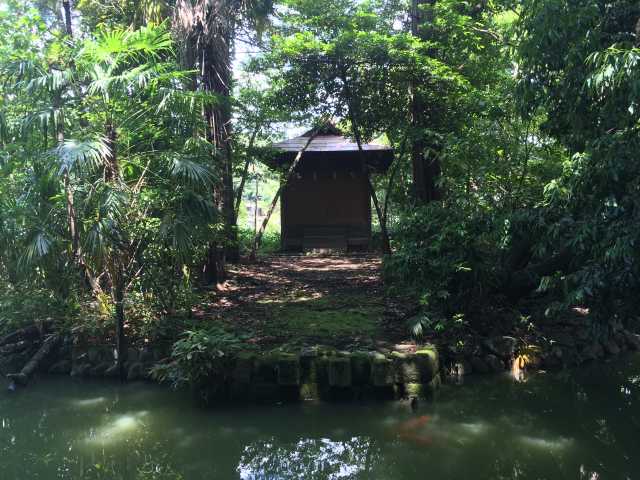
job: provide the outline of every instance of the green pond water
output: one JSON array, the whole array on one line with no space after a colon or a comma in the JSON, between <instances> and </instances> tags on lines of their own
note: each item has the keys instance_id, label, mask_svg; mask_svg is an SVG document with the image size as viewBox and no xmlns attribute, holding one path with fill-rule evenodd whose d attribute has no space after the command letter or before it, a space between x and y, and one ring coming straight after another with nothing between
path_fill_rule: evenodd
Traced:
<instances>
[{"instance_id":1,"label":"green pond water","mask_svg":"<svg viewBox=\"0 0 640 480\"><path fill-rule=\"evenodd\" d=\"M57 377L38 378L28 389L13 393L0 392L0 479L209 479L501 479L615 479L640 478L640 355L568 372L535 374L520 383L507 376L474 378L459 386L444 386L436 403L420 405L416 413L405 403L361 404L315 404L221 407L205 411L194 407L189 396L154 385L78 381Z\"/></svg>"}]
</instances>

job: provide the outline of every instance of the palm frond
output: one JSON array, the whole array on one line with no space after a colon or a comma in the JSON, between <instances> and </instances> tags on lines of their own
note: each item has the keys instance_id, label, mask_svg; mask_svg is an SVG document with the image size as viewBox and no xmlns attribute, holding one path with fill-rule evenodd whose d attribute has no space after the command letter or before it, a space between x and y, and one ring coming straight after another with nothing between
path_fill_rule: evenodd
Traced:
<instances>
[{"instance_id":1,"label":"palm frond","mask_svg":"<svg viewBox=\"0 0 640 480\"><path fill-rule=\"evenodd\" d=\"M33 265L48 255L52 249L53 241L43 230L38 230L31 235L25 247L24 252L20 260L23 266L28 266Z\"/></svg>"},{"instance_id":2,"label":"palm frond","mask_svg":"<svg viewBox=\"0 0 640 480\"><path fill-rule=\"evenodd\" d=\"M174 157L170 166L170 172L173 177L180 179L192 186L207 186L213 184L213 176L209 168L187 158L181 157Z\"/></svg>"},{"instance_id":3,"label":"palm frond","mask_svg":"<svg viewBox=\"0 0 640 480\"><path fill-rule=\"evenodd\" d=\"M56 153L58 160L60 174L76 169L84 171L92 171L102 164L104 158L108 156L109 151L104 139L98 138L99 139L81 140L69 139L59 145L56 149Z\"/></svg>"}]
</instances>

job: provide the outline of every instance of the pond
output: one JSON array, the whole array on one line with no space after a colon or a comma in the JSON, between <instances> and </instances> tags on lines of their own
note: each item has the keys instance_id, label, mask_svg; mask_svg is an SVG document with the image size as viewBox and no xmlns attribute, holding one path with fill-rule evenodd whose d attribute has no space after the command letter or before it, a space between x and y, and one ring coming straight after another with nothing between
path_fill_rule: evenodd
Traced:
<instances>
[{"instance_id":1,"label":"pond","mask_svg":"<svg viewBox=\"0 0 640 480\"><path fill-rule=\"evenodd\" d=\"M640 478L640 355L566 372L533 374L520 383L506 376L470 378L463 386L444 386L436 403L420 404L416 413L405 403L355 404L315 404L221 407L204 411L194 407L189 396L154 385L76 381L60 377L40 377L27 389L12 393L0 392L0 479L292 479L551 479L572 478L589 480Z\"/></svg>"}]
</instances>

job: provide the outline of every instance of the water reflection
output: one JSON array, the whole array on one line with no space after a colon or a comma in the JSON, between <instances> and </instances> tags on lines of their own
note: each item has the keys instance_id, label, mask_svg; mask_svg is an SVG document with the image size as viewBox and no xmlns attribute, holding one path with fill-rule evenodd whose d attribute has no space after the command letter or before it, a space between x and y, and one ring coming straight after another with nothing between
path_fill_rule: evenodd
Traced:
<instances>
[{"instance_id":1,"label":"water reflection","mask_svg":"<svg viewBox=\"0 0 640 480\"><path fill-rule=\"evenodd\" d=\"M92 428L89 433L84 439L85 444L91 446L97 446L104 448L125 442L143 433L145 426L145 419L149 419L149 411L139 411L141 412L130 413L116 416L108 419L106 423L96 428Z\"/></svg>"},{"instance_id":2,"label":"water reflection","mask_svg":"<svg viewBox=\"0 0 640 480\"><path fill-rule=\"evenodd\" d=\"M370 473L380 460L381 454L373 439L366 437L354 437L344 441L334 441L327 438L315 439L302 439L291 445L279 445L276 439L260 442L255 442L245 447L237 469L241 480L286 479L298 478L313 479L326 479L330 480L350 478L354 478L360 474Z\"/></svg>"},{"instance_id":3,"label":"water reflection","mask_svg":"<svg viewBox=\"0 0 640 480\"><path fill-rule=\"evenodd\" d=\"M207 410L195 409L188 398L151 385L110 385L102 383L76 383L61 379L40 379L18 395L0 395L0 479L173 479L278 479L444 479L545 479L577 478L589 480L612 478L640 478L640 457L637 453L637 439L640 434L640 356L634 360L588 367L570 373L527 376L524 384L505 377L468 378L464 387L445 387L436 404L424 404L416 414L401 404L349 405L300 405Z\"/></svg>"}]
</instances>

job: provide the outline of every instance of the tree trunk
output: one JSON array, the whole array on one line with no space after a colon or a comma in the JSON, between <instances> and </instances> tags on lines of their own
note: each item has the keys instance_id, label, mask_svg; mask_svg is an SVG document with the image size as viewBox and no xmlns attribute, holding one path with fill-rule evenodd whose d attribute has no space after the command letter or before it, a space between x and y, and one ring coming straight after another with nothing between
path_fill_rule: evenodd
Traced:
<instances>
[{"instance_id":1,"label":"tree trunk","mask_svg":"<svg viewBox=\"0 0 640 480\"><path fill-rule=\"evenodd\" d=\"M288 183L300 161L304 153L310 144L317 135L318 134L318 130L311 133L307 141L301 150L297 154L286 175L283 182L282 181L275 195L259 230L255 236L250 258L254 262L257 255L257 251L261 243L262 238L270 217L273 212L283 190Z\"/></svg>"},{"instance_id":2,"label":"tree trunk","mask_svg":"<svg viewBox=\"0 0 640 480\"><path fill-rule=\"evenodd\" d=\"M116 183L119 181L120 177L116 147L117 135L115 126L113 124L112 120L108 120L105 124L105 136L106 150L107 152L105 160L104 173L105 182L110 183Z\"/></svg>"},{"instance_id":3,"label":"tree trunk","mask_svg":"<svg viewBox=\"0 0 640 480\"><path fill-rule=\"evenodd\" d=\"M508 272L506 277L502 284L500 291L506 294L510 299L515 300L520 299L539 287L542 277L554 274L559 271L566 272L570 265L572 257L569 250L563 250L557 254L539 263L535 264L514 272Z\"/></svg>"},{"instance_id":4,"label":"tree trunk","mask_svg":"<svg viewBox=\"0 0 640 480\"><path fill-rule=\"evenodd\" d=\"M110 258L108 263L111 282L111 293L115 308L115 329L116 365L120 380L124 382L127 376L124 367L126 359L126 340L124 328L125 324L125 313L124 304L126 285L125 271L124 266L123 247L115 241L111 246ZM105 125L106 150L104 173L105 181L115 186L119 185L121 181L117 151L117 131L112 119L108 119Z\"/></svg>"},{"instance_id":5,"label":"tree trunk","mask_svg":"<svg viewBox=\"0 0 640 480\"><path fill-rule=\"evenodd\" d=\"M418 91L418 84L414 80L411 87L411 124L413 135L411 153L414 193L417 202L422 204L441 199L441 193L437 183L441 173L439 154L439 149L437 145L431 145L425 140L423 131L428 123L428 107L422 99ZM412 0L411 7L411 34L422 40L428 40L424 27L428 20L421 9L422 5L434 5L436 0Z\"/></svg>"},{"instance_id":6,"label":"tree trunk","mask_svg":"<svg viewBox=\"0 0 640 480\"><path fill-rule=\"evenodd\" d=\"M236 225L238 217L244 188L248 174L249 167L251 162L253 145L254 145L255 139L261 127L256 127L252 133L247 149L247 157L244 165L240 183L236 192L234 211Z\"/></svg>"},{"instance_id":7,"label":"tree trunk","mask_svg":"<svg viewBox=\"0 0 640 480\"><path fill-rule=\"evenodd\" d=\"M21 340L35 338L41 336L51 328L53 321L44 321L41 325L35 324L16 330L0 338L0 346L16 342Z\"/></svg>"},{"instance_id":8,"label":"tree trunk","mask_svg":"<svg viewBox=\"0 0 640 480\"><path fill-rule=\"evenodd\" d=\"M65 26L66 33L69 37L73 36L72 28L71 15L71 4L70 0L63 0L62 3L64 12Z\"/></svg>"},{"instance_id":9,"label":"tree trunk","mask_svg":"<svg viewBox=\"0 0 640 480\"><path fill-rule=\"evenodd\" d=\"M121 259L117 258L114 262L112 276L113 297L115 306L116 326L116 365L119 377L123 383L126 379L126 374L124 366L126 359L126 339L124 330L125 322L124 300L125 294L125 286L124 271Z\"/></svg>"},{"instance_id":10,"label":"tree trunk","mask_svg":"<svg viewBox=\"0 0 640 480\"><path fill-rule=\"evenodd\" d=\"M381 229L382 241L382 250L385 255L389 255L392 253L386 224L386 220L381 209L375 190L371 182L370 176L366 168L366 164L359 128L359 126L352 103L356 100L352 97L347 77L346 69L343 73L343 80L345 91L347 98L349 118L350 118L354 135L358 148L358 152L362 169L367 178L367 185L370 197L373 202Z\"/></svg>"},{"instance_id":11,"label":"tree trunk","mask_svg":"<svg viewBox=\"0 0 640 480\"><path fill-rule=\"evenodd\" d=\"M388 224L388 213L389 207L390 195L396 175L399 170L400 163L404 156L407 137L405 136L402 141L399 152L396 159L393 163L391 167L391 171L389 175L386 191L385 190L384 204L382 210L382 216L385 226L389 225Z\"/></svg>"},{"instance_id":12,"label":"tree trunk","mask_svg":"<svg viewBox=\"0 0 640 480\"><path fill-rule=\"evenodd\" d=\"M27 384L29 379L39 366L42 361L49 355L58 344L62 338L57 334L51 334L44 342L36 353L22 369L19 373L12 374L8 374L7 377L11 381L23 386Z\"/></svg>"},{"instance_id":13,"label":"tree trunk","mask_svg":"<svg viewBox=\"0 0 640 480\"><path fill-rule=\"evenodd\" d=\"M204 114L207 126L207 140L213 147L213 163L221 181L217 183L214 193L214 202L222 215L224 235L221 246L219 241L211 241L207 265L205 269L206 278L210 282L221 283L225 281L225 272L226 254L230 255L232 261L236 261L238 256L237 234L235 224L231 145L230 141L231 111L229 102L231 81L230 50L230 34L224 31L220 25L220 31L206 38L210 41L202 47L202 53L201 58L202 86L205 91L215 93L223 100L219 103L206 105Z\"/></svg>"}]
</instances>

